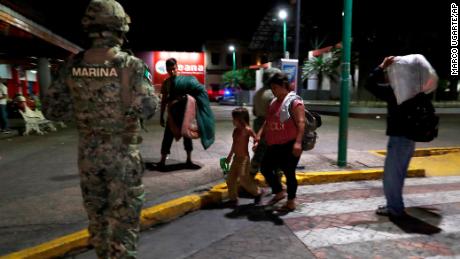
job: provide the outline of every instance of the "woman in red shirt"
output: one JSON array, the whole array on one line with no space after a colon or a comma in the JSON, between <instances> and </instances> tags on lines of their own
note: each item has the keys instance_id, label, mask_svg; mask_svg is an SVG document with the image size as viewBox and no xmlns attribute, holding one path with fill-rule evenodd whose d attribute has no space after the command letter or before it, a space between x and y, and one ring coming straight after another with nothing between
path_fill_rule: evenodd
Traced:
<instances>
[{"instance_id":1,"label":"woman in red shirt","mask_svg":"<svg viewBox=\"0 0 460 259\"><path fill-rule=\"evenodd\" d=\"M281 169L285 175L287 183L287 202L281 208L281 210L288 211L292 211L296 208L295 201L297 186L296 173L295 171L302 152L302 140L305 124L305 119L304 108L302 99L293 92L291 92L288 78L285 73L280 72L273 75L269 82L275 98L269 106L265 122L258 134L258 139L263 137L267 143L268 147L261 164L261 171L275 196L269 201L267 205L273 205L285 198L286 195L282 188L280 179L276 174L277 168Z\"/></svg>"}]
</instances>

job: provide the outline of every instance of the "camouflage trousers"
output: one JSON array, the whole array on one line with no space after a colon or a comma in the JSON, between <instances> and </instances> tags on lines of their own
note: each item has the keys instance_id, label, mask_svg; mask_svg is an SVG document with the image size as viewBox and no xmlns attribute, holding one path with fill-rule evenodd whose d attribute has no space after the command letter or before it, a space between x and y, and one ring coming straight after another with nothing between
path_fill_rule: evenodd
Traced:
<instances>
[{"instance_id":1,"label":"camouflage trousers","mask_svg":"<svg viewBox=\"0 0 460 259\"><path fill-rule=\"evenodd\" d=\"M94 246L98 258L137 258L137 246L140 230L139 221L144 199L144 189L142 183L143 164L137 145L124 144L122 139L111 138L107 139L96 137L85 137L85 139L81 138L79 150L79 164L82 192L84 204L89 220L90 245Z\"/></svg>"}]
</instances>

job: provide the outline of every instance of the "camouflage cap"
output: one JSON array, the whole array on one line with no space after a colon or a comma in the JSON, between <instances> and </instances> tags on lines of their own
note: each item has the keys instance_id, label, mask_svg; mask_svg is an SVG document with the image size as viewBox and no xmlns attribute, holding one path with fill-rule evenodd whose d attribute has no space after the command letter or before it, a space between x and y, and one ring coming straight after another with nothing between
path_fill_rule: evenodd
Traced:
<instances>
[{"instance_id":1,"label":"camouflage cap","mask_svg":"<svg viewBox=\"0 0 460 259\"><path fill-rule=\"evenodd\" d=\"M125 12L123 8L119 3L114 0L91 0L87 8L84 16L81 21L83 28L85 32L110 31L128 32L129 30L130 18Z\"/></svg>"}]
</instances>

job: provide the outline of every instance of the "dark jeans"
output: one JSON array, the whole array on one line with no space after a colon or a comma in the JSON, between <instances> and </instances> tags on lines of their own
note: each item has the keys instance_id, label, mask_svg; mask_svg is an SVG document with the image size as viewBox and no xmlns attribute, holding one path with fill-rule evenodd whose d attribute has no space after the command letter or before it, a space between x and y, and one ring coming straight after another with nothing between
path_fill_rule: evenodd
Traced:
<instances>
[{"instance_id":1,"label":"dark jeans","mask_svg":"<svg viewBox=\"0 0 460 259\"><path fill-rule=\"evenodd\" d=\"M170 108L171 117L168 117L168 120L173 120L176 125L182 125L183 121L186 104L187 99L183 96L179 97L176 97L176 101L172 104L167 105L169 110ZM167 121L166 125L163 138L161 150L161 154L164 155L170 154L170 150L174 137L172 132L168 125ZM192 140L189 138L182 137L183 139L184 147L185 151L192 151L193 147Z\"/></svg>"},{"instance_id":2,"label":"dark jeans","mask_svg":"<svg viewBox=\"0 0 460 259\"><path fill-rule=\"evenodd\" d=\"M3 130L7 129L9 128L8 119L7 109L7 105L0 105L0 129Z\"/></svg>"},{"instance_id":3,"label":"dark jeans","mask_svg":"<svg viewBox=\"0 0 460 259\"><path fill-rule=\"evenodd\" d=\"M262 138L259 143L257 148L254 152L254 154L251 160L251 164L250 173L252 175L256 175L260 169L260 166L267 146L264 139ZM253 126L254 132L257 134L263 124L265 120L265 117L256 117L258 118L254 119Z\"/></svg>"},{"instance_id":4,"label":"dark jeans","mask_svg":"<svg viewBox=\"0 0 460 259\"><path fill-rule=\"evenodd\" d=\"M297 185L298 185L296 177L296 168L299 161L300 157L295 157L292 153L293 146L296 141L292 141L285 144L277 145L272 145L268 146L262 161L261 167L261 171L270 187L272 188L272 192L276 194L282 191L282 187L280 179L277 175L277 170L278 168L282 170L286 178L287 186L288 199L293 199L296 197Z\"/></svg>"},{"instance_id":5,"label":"dark jeans","mask_svg":"<svg viewBox=\"0 0 460 259\"><path fill-rule=\"evenodd\" d=\"M174 138L172 132L168 126L169 125L166 125L162 142L161 150L161 154L164 155L170 154L170 149ZM186 151L190 151L190 153L193 149L192 139L183 137L184 148Z\"/></svg>"},{"instance_id":6,"label":"dark jeans","mask_svg":"<svg viewBox=\"0 0 460 259\"><path fill-rule=\"evenodd\" d=\"M388 209L392 214L399 215L404 212L404 205L402 193L403 191L404 183L410 161L415 149L415 142L403 136L390 136L389 139L387 149L387 153L384 166L383 187Z\"/></svg>"}]
</instances>

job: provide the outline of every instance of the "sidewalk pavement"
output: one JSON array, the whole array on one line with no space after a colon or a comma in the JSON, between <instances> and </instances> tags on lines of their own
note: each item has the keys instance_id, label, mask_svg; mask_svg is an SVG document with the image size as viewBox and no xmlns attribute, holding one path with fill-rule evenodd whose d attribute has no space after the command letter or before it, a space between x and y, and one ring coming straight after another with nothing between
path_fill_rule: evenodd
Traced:
<instances>
[{"instance_id":1,"label":"sidewalk pavement","mask_svg":"<svg viewBox=\"0 0 460 259\"><path fill-rule=\"evenodd\" d=\"M284 217L286 223L291 230L310 250L318 258L460 258L460 244L458 240L460 236L460 176L434 177L419 179L407 179L404 191L405 204L408 217L396 219L375 215L374 211L378 205L385 204L381 183L376 181L347 182L317 186L303 186L298 189L298 200L300 205L296 211Z\"/></svg>"},{"instance_id":2,"label":"sidewalk pavement","mask_svg":"<svg viewBox=\"0 0 460 259\"><path fill-rule=\"evenodd\" d=\"M460 258L460 245L458 241L460 237L460 176L447 177L407 178L404 196L408 217L396 219L375 215L375 208L385 203L381 181L363 181L299 186L297 197L298 206L295 211L287 214L275 211L283 202L273 207L253 205L251 200L246 199L234 210L217 206L209 206L178 219L172 224L163 225L144 231L139 242L138 259L159 258L192 258L196 259L211 258L335 258L426 258L435 259ZM79 259L95 259L94 250L68 257Z\"/></svg>"}]
</instances>

